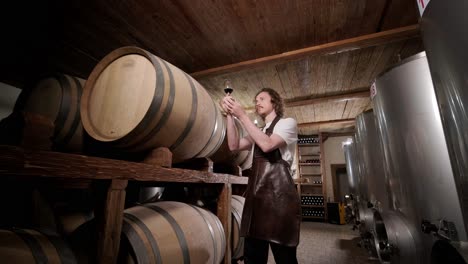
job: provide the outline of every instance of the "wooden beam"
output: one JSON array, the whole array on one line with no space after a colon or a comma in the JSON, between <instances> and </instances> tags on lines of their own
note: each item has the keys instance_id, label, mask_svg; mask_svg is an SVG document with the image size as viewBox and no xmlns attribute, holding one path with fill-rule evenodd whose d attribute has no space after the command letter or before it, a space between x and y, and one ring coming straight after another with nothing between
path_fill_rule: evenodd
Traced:
<instances>
[{"instance_id":1,"label":"wooden beam","mask_svg":"<svg viewBox=\"0 0 468 264\"><path fill-rule=\"evenodd\" d=\"M330 95L323 95L315 97L301 97L289 99L284 101L284 107L294 107L329 102L348 100L356 99L361 98L366 98L370 97L370 93L368 88L361 89ZM245 107L245 110L250 111L254 110L255 106Z\"/></svg>"},{"instance_id":2,"label":"wooden beam","mask_svg":"<svg viewBox=\"0 0 468 264\"><path fill-rule=\"evenodd\" d=\"M0 177L10 175L14 175L18 178L32 176L41 176L58 178L79 179L106 180L129 180L159 182L209 183L227 183L229 175L225 174L174 168L166 168L154 165L134 162L95 157L74 154L45 151L33 151L13 146L8 146L0 145Z\"/></svg>"},{"instance_id":3,"label":"wooden beam","mask_svg":"<svg viewBox=\"0 0 468 264\"><path fill-rule=\"evenodd\" d=\"M355 133L354 129L353 131L341 132L332 133L326 132L322 133L328 137L338 137L353 136Z\"/></svg>"},{"instance_id":4,"label":"wooden beam","mask_svg":"<svg viewBox=\"0 0 468 264\"><path fill-rule=\"evenodd\" d=\"M301 123L298 124L298 127L305 127L322 125L337 124L350 123L354 123L356 119L352 118L348 118L350 119L342 119L330 120L313 122Z\"/></svg>"},{"instance_id":5,"label":"wooden beam","mask_svg":"<svg viewBox=\"0 0 468 264\"><path fill-rule=\"evenodd\" d=\"M286 107L294 107L308 105L316 104L326 102L337 101L341 101L362 98L366 98L370 97L370 94L369 89L365 89L367 90L351 91L350 91L333 95L328 95L322 96L306 99L298 99L300 98L295 99L285 100L285 103L284 101Z\"/></svg>"},{"instance_id":6,"label":"wooden beam","mask_svg":"<svg viewBox=\"0 0 468 264\"><path fill-rule=\"evenodd\" d=\"M376 33L361 36L310 47L287 52L255 59L213 68L191 73L191 76L195 78L199 78L211 75L223 74L223 73L239 71L262 66L267 64L274 63L284 62L301 58L306 56L327 54L344 52L358 49L387 44L393 42L414 38L419 36L420 29L418 24L413 25Z\"/></svg>"}]
</instances>

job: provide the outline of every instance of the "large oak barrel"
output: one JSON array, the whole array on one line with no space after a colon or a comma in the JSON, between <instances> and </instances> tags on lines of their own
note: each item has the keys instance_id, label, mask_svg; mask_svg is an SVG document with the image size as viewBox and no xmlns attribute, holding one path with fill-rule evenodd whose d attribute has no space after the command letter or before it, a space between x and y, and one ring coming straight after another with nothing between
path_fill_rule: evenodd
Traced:
<instances>
[{"instance_id":1,"label":"large oak barrel","mask_svg":"<svg viewBox=\"0 0 468 264\"><path fill-rule=\"evenodd\" d=\"M81 103L81 114L84 128L90 136L99 141L113 143L112 145L131 151L141 151L159 147L167 147L172 151L174 163L196 157L208 157L214 153L222 143L225 133L225 125L224 120L217 106L203 87L189 75L167 62L144 50L136 47L124 47L113 51L100 61L93 70L86 83Z\"/></svg>"},{"instance_id":2,"label":"large oak barrel","mask_svg":"<svg viewBox=\"0 0 468 264\"><path fill-rule=\"evenodd\" d=\"M250 151L245 150L247 151L230 152L227 140L227 136L225 136L223 142L220 147L210 158L216 163L232 165L232 164L240 166L242 170L248 169L250 167L247 165L251 164L248 159ZM234 122L238 132L239 138L241 138L247 135L247 133L243 127L240 121L234 118Z\"/></svg>"},{"instance_id":3,"label":"large oak barrel","mask_svg":"<svg viewBox=\"0 0 468 264\"><path fill-rule=\"evenodd\" d=\"M157 202L134 207L125 210L122 232L127 240L130 249L129 253L132 257L129 262L142 263L185 263L202 264L211 263L216 264L220 263L224 256L226 244L224 230L219 220L215 215L208 211L197 207L182 203L176 202ZM129 255L121 253L121 256ZM121 250L126 250L124 246Z\"/></svg>"},{"instance_id":4,"label":"large oak barrel","mask_svg":"<svg viewBox=\"0 0 468 264\"><path fill-rule=\"evenodd\" d=\"M74 255L72 252L62 239L57 235L29 229L13 229L11 230L0 230L0 259L4 263L52 263L77 263Z\"/></svg>"},{"instance_id":5,"label":"large oak barrel","mask_svg":"<svg viewBox=\"0 0 468 264\"><path fill-rule=\"evenodd\" d=\"M46 117L54 122L55 128L54 135L52 139L54 148L67 151L76 152L81 152L83 143L83 129L80 116L80 101L83 87L85 80L75 77L63 74L56 74L49 77L44 78L40 80L31 88L27 88L20 94L15 106L15 111L22 111L36 113Z\"/></svg>"},{"instance_id":6,"label":"large oak barrel","mask_svg":"<svg viewBox=\"0 0 468 264\"><path fill-rule=\"evenodd\" d=\"M244 246L244 238L240 236L240 228L245 199L243 196L232 195L231 203L232 209L232 217L231 240L231 250L233 259L237 259L243 256Z\"/></svg>"}]
</instances>

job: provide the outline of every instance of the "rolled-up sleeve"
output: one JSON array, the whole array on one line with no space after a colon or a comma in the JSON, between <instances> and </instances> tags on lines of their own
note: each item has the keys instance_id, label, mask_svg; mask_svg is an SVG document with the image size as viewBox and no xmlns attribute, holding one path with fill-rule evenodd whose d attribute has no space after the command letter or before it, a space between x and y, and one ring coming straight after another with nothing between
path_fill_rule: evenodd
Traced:
<instances>
[{"instance_id":1,"label":"rolled-up sleeve","mask_svg":"<svg viewBox=\"0 0 468 264\"><path fill-rule=\"evenodd\" d=\"M282 138L286 143L288 145L297 141L297 123L295 119L291 118L288 118L279 120L274 129L273 133L276 134Z\"/></svg>"}]
</instances>

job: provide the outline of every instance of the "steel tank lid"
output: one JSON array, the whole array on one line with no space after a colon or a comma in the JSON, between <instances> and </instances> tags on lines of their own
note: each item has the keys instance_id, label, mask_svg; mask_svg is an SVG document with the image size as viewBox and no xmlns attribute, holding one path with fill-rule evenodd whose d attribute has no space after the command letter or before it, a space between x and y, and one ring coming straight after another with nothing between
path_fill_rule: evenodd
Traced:
<instances>
[{"instance_id":1,"label":"steel tank lid","mask_svg":"<svg viewBox=\"0 0 468 264\"><path fill-rule=\"evenodd\" d=\"M377 76L374 80L374 81L383 75L391 70L411 61L419 59L423 57L426 57L426 53L427 52L423 51L416 54L406 58L394 64L393 64L384 70L379 74Z\"/></svg>"},{"instance_id":2,"label":"steel tank lid","mask_svg":"<svg viewBox=\"0 0 468 264\"><path fill-rule=\"evenodd\" d=\"M362 112L356 116L356 122L357 124L358 120L363 119L365 115L372 114L373 114L374 110L373 109L369 109L367 110Z\"/></svg>"},{"instance_id":3,"label":"steel tank lid","mask_svg":"<svg viewBox=\"0 0 468 264\"><path fill-rule=\"evenodd\" d=\"M407 63L421 58L426 57L426 53L427 52L423 51L416 54L406 58L390 66L377 75L373 81L370 88L371 92L371 100L372 102L375 96L375 90L373 94L373 92L374 86L378 78L379 78L387 73L392 70L402 65Z\"/></svg>"}]
</instances>

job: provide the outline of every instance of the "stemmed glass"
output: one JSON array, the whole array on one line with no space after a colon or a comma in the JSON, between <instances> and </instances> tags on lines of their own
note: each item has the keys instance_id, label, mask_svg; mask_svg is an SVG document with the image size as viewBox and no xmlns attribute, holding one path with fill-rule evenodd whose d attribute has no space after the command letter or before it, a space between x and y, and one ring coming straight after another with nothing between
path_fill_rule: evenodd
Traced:
<instances>
[{"instance_id":1,"label":"stemmed glass","mask_svg":"<svg viewBox=\"0 0 468 264\"><path fill-rule=\"evenodd\" d=\"M227 78L224 82L224 91L227 95L231 95L233 91L232 85L230 80L228 79Z\"/></svg>"}]
</instances>

